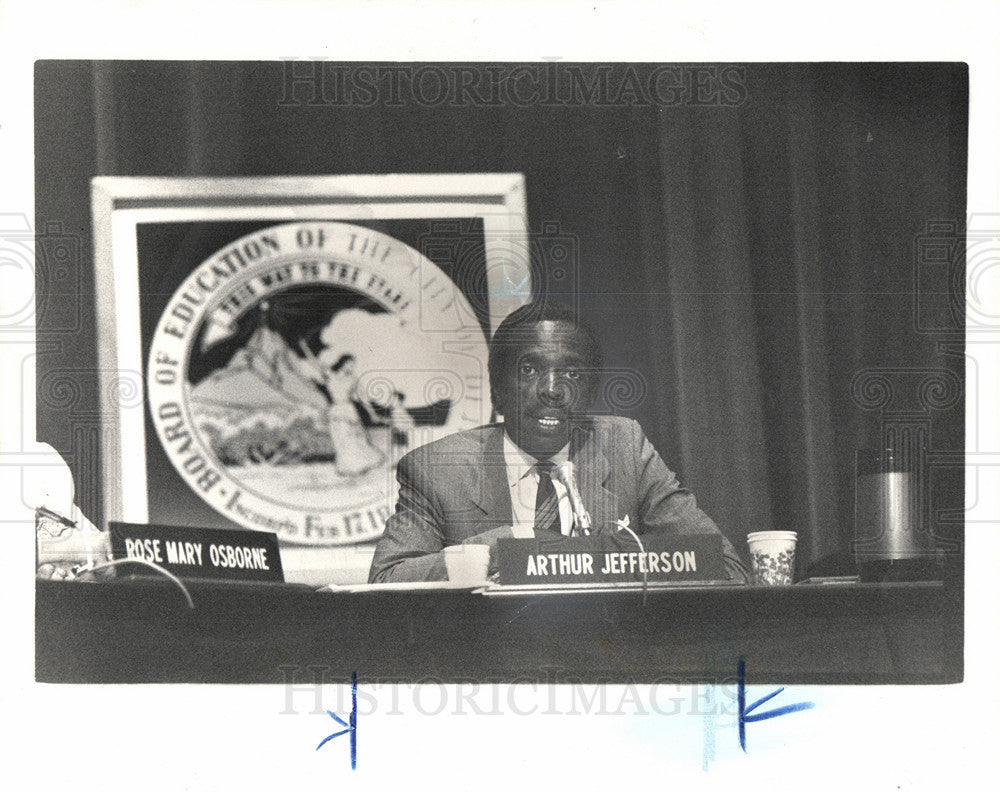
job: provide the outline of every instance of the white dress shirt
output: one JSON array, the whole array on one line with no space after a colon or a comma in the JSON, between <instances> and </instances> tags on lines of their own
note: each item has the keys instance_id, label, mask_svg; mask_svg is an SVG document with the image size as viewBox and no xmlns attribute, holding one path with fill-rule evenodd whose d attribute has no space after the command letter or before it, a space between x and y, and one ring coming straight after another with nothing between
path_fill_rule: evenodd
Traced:
<instances>
[{"instance_id":1,"label":"white dress shirt","mask_svg":"<svg viewBox=\"0 0 1000 792\"><path fill-rule=\"evenodd\" d=\"M535 466L538 460L522 450L504 433L504 456L510 490L513 522L512 528L515 538L534 538L535 506L539 480L539 474ZM563 535L569 535L573 527L572 509L565 486L553 476L552 480L558 500L560 530ZM549 460L556 466L568 460L569 446L568 444Z\"/></svg>"}]
</instances>

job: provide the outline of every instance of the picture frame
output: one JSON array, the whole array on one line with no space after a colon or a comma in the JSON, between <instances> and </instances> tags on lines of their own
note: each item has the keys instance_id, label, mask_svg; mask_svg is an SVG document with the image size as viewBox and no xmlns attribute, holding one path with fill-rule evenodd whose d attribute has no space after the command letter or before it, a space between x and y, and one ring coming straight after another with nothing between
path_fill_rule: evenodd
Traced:
<instances>
[{"instance_id":1,"label":"picture frame","mask_svg":"<svg viewBox=\"0 0 1000 792\"><path fill-rule=\"evenodd\" d=\"M220 177L98 177L92 180L100 392L113 395L102 411L103 518L138 523L249 527L276 532L281 543L286 579L295 583L360 582L366 574L375 540L395 501L394 464L398 453L451 431L488 422L492 417L484 357L488 335L511 310L531 300L533 282L523 175L515 173ZM433 354L466 354L453 358L425 383L416 382L414 372L360 372L349 394L370 438L380 430L384 445L379 451L341 437L339 454L321 448L326 420L332 434L337 410L355 424L351 405L334 407L324 374L313 374L324 352L334 354L320 339L317 316L331 321L318 305L356 293L364 308L354 319L399 309L410 318L399 320L436 350ZM300 394L291 398L313 403L312 419L301 417L295 432L288 431L287 419L273 419L273 406L259 408L256 419L231 389L212 393L209 413L191 407L188 399L196 385L190 366L200 366L199 378L221 382L227 365L243 379L230 379L241 393L257 390L269 364L246 349L269 337L292 368L281 373ZM290 503L298 497L266 489L291 471L286 460L308 471L313 482L315 515L307 514ZM346 495L333 511L319 503L346 480L366 473L370 495L380 491L388 502L362 498L366 504L345 517L342 507L359 505ZM400 430L389 414L402 404L404 389L391 384L406 380L411 390L440 390L436 402L424 393L423 403L405 412L411 432L399 449ZM396 293L372 267L390 265L409 272L412 287ZM372 263L358 283L332 282L333 261L340 263L339 277L367 255ZM309 237L317 248L335 237L344 243L329 261L320 260L327 251L295 249ZM262 488L260 498L225 500L251 478ZM445 404L450 397L454 420L425 419L430 404ZM196 428L221 427L228 439L225 453ZM225 330L208 332L225 299L236 301L222 312L234 321ZM285 425L263 438L263 446L244 443L247 433L269 432L263 425L285 420ZM175 373L154 371L153 355L173 360ZM307 277L306 264L330 265L321 278L317 269ZM454 352L462 343L474 343L474 354ZM288 272L287 288L268 279ZM152 351L157 337L174 352ZM197 491L210 481L215 500ZM304 382L311 378L330 408ZM254 323L267 331L246 339ZM318 471L337 468L330 483ZM189 448L201 448L200 459L185 454ZM177 387L172 398L158 386ZM160 383L152 377L173 377L173 383ZM368 367L386 368L382 357ZM249 430L232 428L258 420ZM358 397L360 386L372 392Z\"/></svg>"}]
</instances>

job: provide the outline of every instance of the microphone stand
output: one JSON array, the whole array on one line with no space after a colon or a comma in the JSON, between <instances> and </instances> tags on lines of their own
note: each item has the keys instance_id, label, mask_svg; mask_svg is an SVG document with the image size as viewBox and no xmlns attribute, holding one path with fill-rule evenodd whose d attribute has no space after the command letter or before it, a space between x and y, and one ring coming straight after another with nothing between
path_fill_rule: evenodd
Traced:
<instances>
[{"instance_id":1,"label":"microphone stand","mask_svg":"<svg viewBox=\"0 0 1000 792\"><path fill-rule=\"evenodd\" d=\"M566 488L574 518L574 535L589 536L592 524L592 520L583 503L575 475L575 466L573 462L567 460L556 468L560 479Z\"/></svg>"}]
</instances>

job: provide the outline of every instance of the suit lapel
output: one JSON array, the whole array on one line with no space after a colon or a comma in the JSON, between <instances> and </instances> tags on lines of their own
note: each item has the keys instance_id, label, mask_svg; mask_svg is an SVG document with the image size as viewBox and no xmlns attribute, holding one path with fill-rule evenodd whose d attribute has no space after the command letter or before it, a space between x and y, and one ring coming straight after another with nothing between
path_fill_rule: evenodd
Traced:
<instances>
[{"instance_id":1,"label":"suit lapel","mask_svg":"<svg viewBox=\"0 0 1000 792\"><path fill-rule=\"evenodd\" d=\"M617 513L617 499L609 485L612 472L611 463L601 448L601 444L592 423L586 422L572 429L569 458L574 462L582 499L592 518L592 534L612 532L612 524L620 517ZM471 499L489 524L496 526L512 524L512 514L503 447L503 425L496 425L483 435L477 458L472 466Z\"/></svg>"},{"instance_id":2,"label":"suit lapel","mask_svg":"<svg viewBox=\"0 0 1000 792\"><path fill-rule=\"evenodd\" d=\"M589 422L573 429L571 437L570 458L574 463L582 500L592 519L592 534L611 532L611 524L617 519L617 498L608 486L612 471L610 461L602 450L593 424Z\"/></svg>"},{"instance_id":3,"label":"suit lapel","mask_svg":"<svg viewBox=\"0 0 1000 792\"><path fill-rule=\"evenodd\" d=\"M473 501L489 521L497 526L509 525L513 522L510 496L508 489L506 466L503 451L503 427L499 425L492 427L483 435L478 458L473 466L473 485L471 495Z\"/></svg>"}]
</instances>

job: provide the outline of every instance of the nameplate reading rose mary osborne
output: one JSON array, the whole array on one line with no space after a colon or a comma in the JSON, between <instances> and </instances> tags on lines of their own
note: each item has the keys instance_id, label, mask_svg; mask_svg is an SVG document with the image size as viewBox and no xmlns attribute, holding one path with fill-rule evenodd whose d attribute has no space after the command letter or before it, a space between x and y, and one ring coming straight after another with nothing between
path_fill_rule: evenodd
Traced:
<instances>
[{"instance_id":1,"label":"nameplate reading rose mary osborne","mask_svg":"<svg viewBox=\"0 0 1000 792\"><path fill-rule=\"evenodd\" d=\"M284 582L283 572L276 535L270 532L236 529L210 529L197 527L137 524L113 521L110 525L113 556L117 559L137 559L159 565L181 578ZM142 573L142 568L137 565L135 571Z\"/></svg>"}]
</instances>

